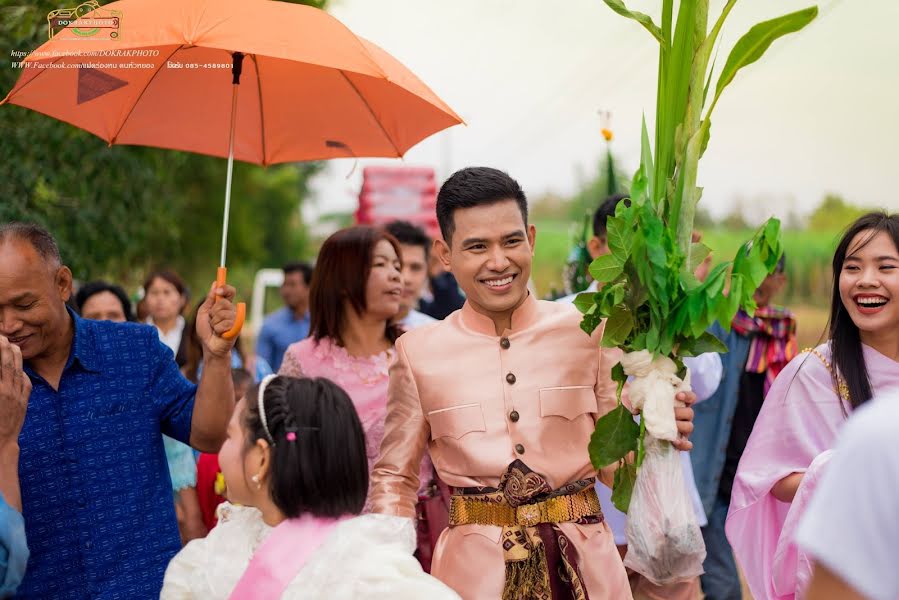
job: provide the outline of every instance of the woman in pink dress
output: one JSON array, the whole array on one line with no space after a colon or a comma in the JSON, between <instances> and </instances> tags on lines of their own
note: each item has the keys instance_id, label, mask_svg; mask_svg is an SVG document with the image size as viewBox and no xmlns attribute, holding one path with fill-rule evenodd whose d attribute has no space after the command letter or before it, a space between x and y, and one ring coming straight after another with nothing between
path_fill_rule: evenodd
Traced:
<instances>
[{"instance_id":1,"label":"woman in pink dress","mask_svg":"<svg viewBox=\"0 0 899 600\"><path fill-rule=\"evenodd\" d=\"M394 356L394 342L403 331L389 322L398 312L403 289L402 268L399 245L394 238L382 230L365 226L355 226L338 231L326 240L320 250L310 288L310 337L290 346L285 355L278 374L296 377L324 377L336 383L348 393L356 408L364 429L370 470L378 457L386 414L388 368ZM425 487L431 479L430 461L426 460L422 467L422 481ZM366 502L365 513L371 507Z\"/></svg>"},{"instance_id":2,"label":"woman in pink dress","mask_svg":"<svg viewBox=\"0 0 899 600\"><path fill-rule=\"evenodd\" d=\"M851 411L885 389L899 386L899 215L868 213L850 226L837 247L833 261L833 285L828 342L793 359L777 377L764 402L737 470L726 528L727 535L755 600L791 600L801 596L802 583L808 579L809 561L796 549L795 528L831 451L837 432Z\"/></svg>"}]
</instances>

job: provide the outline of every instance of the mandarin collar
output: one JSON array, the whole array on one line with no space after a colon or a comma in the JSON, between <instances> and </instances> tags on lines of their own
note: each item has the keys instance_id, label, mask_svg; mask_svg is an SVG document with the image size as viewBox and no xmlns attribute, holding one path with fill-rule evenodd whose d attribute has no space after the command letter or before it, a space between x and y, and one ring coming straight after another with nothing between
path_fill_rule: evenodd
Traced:
<instances>
[{"instance_id":1,"label":"mandarin collar","mask_svg":"<svg viewBox=\"0 0 899 600\"><path fill-rule=\"evenodd\" d=\"M525 329L535 323L539 316L539 304L529 291L527 298L512 314L510 327L502 332L502 336ZM471 305L467 299L461 310L461 319L464 326L477 333L498 338L493 320L477 311Z\"/></svg>"},{"instance_id":2,"label":"mandarin collar","mask_svg":"<svg viewBox=\"0 0 899 600\"><path fill-rule=\"evenodd\" d=\"M99 372L99 367L93 341L86 323L71 307L67 306L67 310L72 320L74 332L72 348L70 358L78 361L79 364L88 371Z\"/></svg>"}]
</instances>

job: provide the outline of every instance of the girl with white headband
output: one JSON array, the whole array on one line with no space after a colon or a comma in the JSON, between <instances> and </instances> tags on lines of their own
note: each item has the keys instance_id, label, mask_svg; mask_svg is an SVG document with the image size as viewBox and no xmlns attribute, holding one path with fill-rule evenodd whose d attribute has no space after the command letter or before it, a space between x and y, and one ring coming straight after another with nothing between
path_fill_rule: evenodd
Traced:
<instances>
[{"instance_id":1,"label":"girl with white headband","mask_svg":"<svg viewBox=\"0 0 899 600\"><path fill-rule=\"evenodd\" d=\"M412 555L416 536L409 521L381 515L357 516L363 509L368 488L368 469L364 432L351 400L339 386L324 378L317 379L268 376L238 403L228 427L228 437L219 455L229 501L219 506L219 524L206 538L192 541L169 563L160 597L164 600L197 598L244 600L336 598L458 599L456 593L424 573Z\"/></svg>"}]
</instances>

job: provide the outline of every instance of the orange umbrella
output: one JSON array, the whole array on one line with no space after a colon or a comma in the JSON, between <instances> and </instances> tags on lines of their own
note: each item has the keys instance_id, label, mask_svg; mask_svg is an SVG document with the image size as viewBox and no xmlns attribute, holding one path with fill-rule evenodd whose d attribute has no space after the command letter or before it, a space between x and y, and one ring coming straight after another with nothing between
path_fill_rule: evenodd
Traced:
<instances>
[{"instance_id":1,"label":"orange umbrella","mask_svg":"<svg viewBox=\"0 0 899 600\"><path fill-rule=\"evenodd\" d=\"M346 26L320 9L270 0L122 0L101 7L93 0L64 15L49 15L48 28L56 34L28 57L22 75L1 104L21 105L85 129L112 144L131 144L175 149L228 158L222 249L218 280L224 281L233 158L262 165L353 156L400 157L419 140L463 121L418 78L383 49L353 34Z\"/></svg>"}]
</instances>

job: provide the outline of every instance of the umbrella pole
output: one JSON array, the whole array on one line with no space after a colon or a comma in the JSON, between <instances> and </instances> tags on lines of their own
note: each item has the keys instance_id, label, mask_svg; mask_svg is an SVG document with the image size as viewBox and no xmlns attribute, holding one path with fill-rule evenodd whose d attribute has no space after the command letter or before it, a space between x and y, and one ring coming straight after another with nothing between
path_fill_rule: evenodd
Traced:
<instances>
[{"instance_id":1,"label":"umbrella pole","mask_svg":"<svg viewBox=\"0 0 899 600\"><path fill-rule=\"evenodd\" d=\"M231 117L230 122L229 145L223 223L220 266L224 268L226 264L227 244L230 210L230 203L233 167L234 141L236 125L237 105L240 75L242 70L242 61L245 56L241 53L234 53L232 71L233 76Z\"/></svg>"},{"instance_id":2,"label":"umbrella pole","mask_svg":"<svg viewBox=\"0 0 899 600\"><path fill-rule=\"evenodd\" d=\"M234 150L234 141L236 126L238 92L244 54L236 51L233 55L232 72L233 77L232 86L232 101L229 140L229 152L228 156L224 211L223 220L220 265L217 272L216 284L220 287L225 284L227 272L226 265L227 242L229 222ZM245 319L246 303L238 303L237 308L237 316L234 327L221 336L227 339L232 339L238 335Z\"/></svg>"}]
</instances>

